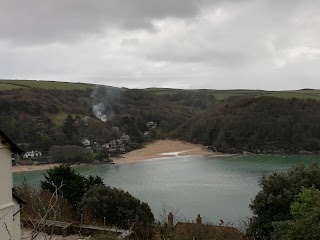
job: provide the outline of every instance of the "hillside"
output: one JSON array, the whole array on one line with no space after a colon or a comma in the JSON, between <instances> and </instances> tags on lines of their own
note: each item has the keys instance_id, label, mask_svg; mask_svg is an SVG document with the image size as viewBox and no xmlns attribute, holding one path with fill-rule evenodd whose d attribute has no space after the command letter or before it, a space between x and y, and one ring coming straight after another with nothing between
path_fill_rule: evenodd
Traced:
<instances>
[{"instance_id":1,"label":"hillside","mask_svg":"<svg viewBox=\"0 0 320 240\"><path fill-rule=\"evenodd\" d=\"M53 146L75 146L84 147L83 140L88 138L91 150L97 158L103 158L107 153L116 154L129 151L140 147L147 141L166 138L179 139L210 146L214 149L225 152L235 152L250 151L258 153L298 153L302 151L309 151L317 153L320 149L320 130L318 124L320 120L320 91L309 89L294 91L231 90L192 90L155 88L151 89L130 89L78 83L65 83L48 81L10 80L0 80L0 127L6 132L25 150L31 150L38 149L49 155L53 153ZM110 145L117 144L111 152L109 148L104 155L102 147L106 142Z\"/></svg>"},{"instance_id":2,"label":"hillside","mask_svg":"<svg viewBox=\"0 0 320 240\"><path fill-rule=\"evenodd\" d=\"M14 87L9 90L1 90L0 95L0 112L1 126L25 151L39 149L48 155L53 146L84 146L82 141L87 138L90 142L90 148L99 155L101 151L101 146L107 143L113 145L112 141L117 140L117 146L111 149L113 154L141 147L144 142L160 137L169 137L179 125L210 106L214 105L215 99L210 97L206 98L204 103L190 102L180 98L170 101L163 97L140 90L117 88L102 86L90 86L83 89L84 84L76 84L30 81L14 81L14 86L22 86L18 89ZM121 137L130 139L118 144ZM147 122L154 122L156 127L146 125Z\"/></svg>"},{"instance_id":3,"label":"hillside","mask_svg":"<svg viewBox=\"0 0 320 240\"><path fill-rule=\"evenodd\" d=\"M230 98L239 98L258 97L267 96L272 97L276 97L286 99L290 98L307 99L311 99L320 100L320 90L308 89L297 90L287 91L275 91L253 90L245 90L243 89L237 90L192 90L178 89L156 88L150 88L145 90L158 95L168 96L173 95L178 93L182 93L189 94L203 91L207 91L209 95L214 97L218 100L226 100Z\"/></svg>"},{"instance_id":4,"label":"hillside","mask_svg":"<svg viewBox=\"0 0 320 240\"><path fill-rule=\"evenodd\" d=\"M283 99L271 97L262 97L242 99L225 105L224 108L219 108L191 119L181 127L180 137L188 141L198 143L205 145L212 145L217 151L232 153L238 153L244 151L259 153L275 153L279 154L292 153L307 153L304 151L316 152L320 152L320 102L312 99L299 99L295 98L287 99Z\"/></svg>"}]
</instances>

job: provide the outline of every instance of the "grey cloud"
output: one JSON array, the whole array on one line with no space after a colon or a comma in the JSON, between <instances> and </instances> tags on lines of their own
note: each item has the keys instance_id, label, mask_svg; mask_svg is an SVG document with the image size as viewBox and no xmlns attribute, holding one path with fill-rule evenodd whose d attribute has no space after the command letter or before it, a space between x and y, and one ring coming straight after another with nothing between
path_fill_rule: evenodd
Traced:
<instances>
[{"instance_id":1,"label":"grey cloud","mask_svg":"<svg viewBox=\"0 0 320 240\"><path fill-rule=\"evenodd\" d=\"M26 1L10 0L0 0L0 78L24 78L96 83L137 88L152 87L203 88L243 88L290 89L307 87L320 88L318 65L320 60L320 12L320 1L308 0L283 0L279 1L261 0L131 0L67 0L30 0ZM219 8L226 18L219 19Z\"/></svg>"},{"instance_id":2,"label":"grey cloud","mask_svg":"<svg viewBox=\"0 0 320 240\"><path fill-rule=\"evenodd\" d=\"M237 66L242 67L247 64L253 65L257 62L263 64L270 63L270 59L275 57L276 52L280 52L284 49L301 45L319 46L318 40L320 36L318 31L314 29L320 26L320 19L318 24L311 23L308 19L317 14L316 6L320 6L320 2L318 3L308 1L304 2L296 0L290 1L285 0L279 4L273 1L264 1L249 1L235 4L225 3L219 5L231 11L231 20L214 25L203 22L198 25L200 29L196 28L181 35L173 33L173 36L165 39L161 42L160 46L151 42L149 47L142 50L147 58L153 61L186 62L203 63L209 64L213 67L217 66L229 68ZM295 24L295 19L301 20L300 24ZM268 43L274 52L266 48Z\"/></svg>"},{"instance_id":3,"label":"grey cloud","mask_svg":"<svg viewBox=\"0 0 320 240\"><path fill-rule=\"evenodd\" d=\"M123 46L134 45L139 43L139 40L136 38L126 38L122 40L121 41L121 45Z\"/></svg>"},{"instance_id":4,"label":"grey cloud","mask_svg":"<svg viewBox=\"0 0 320 240\"><path fill-rule=\"evenodd\" d=\"M190 51L190 49L181 48L181 49L170 50L170 49L154 52L148 53L146 56L152 61L157 61L180 62L187 62L194 63L207 64L213 67L221 66L234 67L239 67L244 65L248 63L254 59L254 56L250 55L250 53L238 50L224 49L220 49L214 48L210 49L201 49L193 51Z\"/></svg>"},{"instance_id":5,"label":"grey cloud","mask_svg":"<svg viewBox=\"0 0 320 240\"><path fill-rule=\"evenodd\" d=\"M103 0L105 1L97 0L50 0L52 1L34 0L23 1L17 0L0 0L0 30L1 34L0 38L25 44L30 43L35 44L39 43L73 41L82 37L88 34L101 34L111 26L115 26L127 28L152 28L152 20L168 17L187 18L191 18L198 14L200 8L205 0L200 0L196 1L192 0L133 0Z\"/></svg>"}]
</instances>

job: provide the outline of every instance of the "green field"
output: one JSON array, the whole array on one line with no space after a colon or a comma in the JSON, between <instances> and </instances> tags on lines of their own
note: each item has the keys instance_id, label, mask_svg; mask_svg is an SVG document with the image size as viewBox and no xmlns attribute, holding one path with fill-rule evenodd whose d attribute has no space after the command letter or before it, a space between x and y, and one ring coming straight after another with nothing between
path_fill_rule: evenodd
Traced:
<instances>
[{"instance_id":1,"label":"green field","mask_svg":"<svg viewBox=\"0 0 320 240\"><path fill-rule=\"evenodd\" d=\"M78 83L58 82L52 81L32 80L0 80L0 91L16 89L35 88L47 89L68 90L83 90L89 88L91 88L96 85L90 84Z\"/></svg>"},{"instance_id":2,"label":"green field","mask_svg":"<svg viewBox=\"0 0 320 240\"><path fill-rule=\"evenodd\" d=\"M185 93L189 92L191 93L195 91L199 92L202 91L208 91L209 95L213 96L218 100L223 100L227 99L231 97L252 97L267 96L288 99L288 98L311 99L320 100L320 90L314 90L310 89L306 90L281 91L275 91L253 90L240 89L232 90L189 90L177 89L159 88L150 88L144 90L159 95L167 95L176 94L180 92L185 92Z\"/></svg>"},{"instance_id":3,"label":"green field","mask_svg":"<svg viewBox=\"0 0 320 240\"><path fill-rule=\"evenodd\" d=\"M0 82L0 91L3 91L15 89L22 89L27 87L16 85L15 85L4 83L1 81Z\"/></svg>"},{"instance_id":4,"label":"green field","mask_svg":"<svg viewBox=\"0 0 320 240\"><path fill-rule=\"evenodd\" d=\"M194 91L192 90L175 89L165 88L148 88L146 89L141 89L143 90L154 94L161 95L166 95L175 94L179 92L183 92Z\"/></svg>"},{"instance_id":5,"label":"green field","mask_svg":"<svg viewBox=\"0 0 320 240\"><path fill-rule=\"evenodd\" d=\"M267 96L282 98L288 99L289 98L309 99L320 100L320 90L300 90L296 91L287 91L271 92L264 94Z\"/></svg>"},{"instance_id":6,"label":"green field","mask_svg":"<svg viewBox=\"0 0 320 240\"><path fill-rule=\"evenodd\" d=\"M196 90L173 89L163 88L149 88L145 90L147 91L158 95L166 95L177 94L178 92L191 93L196 92L207 91L209 95L213 96L218 100L224 100L229 98L230 97L252 97L264 95L267 92L260 90L212 90L208 89Z\"/></svg>"}]
</instances>

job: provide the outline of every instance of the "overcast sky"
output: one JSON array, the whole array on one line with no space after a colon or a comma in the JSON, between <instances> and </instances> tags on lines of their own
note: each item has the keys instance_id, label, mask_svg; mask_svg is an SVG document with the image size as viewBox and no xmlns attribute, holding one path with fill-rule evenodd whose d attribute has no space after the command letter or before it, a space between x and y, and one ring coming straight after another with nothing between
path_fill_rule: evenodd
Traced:
<instances>
[{"instance_id":1,"label":"overcast sky","mask_svg":"<svg viewBox=\"0 0 320 240\"><path fill-rule=\"evenodd\" d=\"M320 88L320 1L316 0L66 0L30 0L26 1L16 0L0 0L0 78L19 79L38 79L75 82L83 82L136 88L155 87L230 89L241 88L279 90L285 89Z\"/></svg>"}]
</instances>

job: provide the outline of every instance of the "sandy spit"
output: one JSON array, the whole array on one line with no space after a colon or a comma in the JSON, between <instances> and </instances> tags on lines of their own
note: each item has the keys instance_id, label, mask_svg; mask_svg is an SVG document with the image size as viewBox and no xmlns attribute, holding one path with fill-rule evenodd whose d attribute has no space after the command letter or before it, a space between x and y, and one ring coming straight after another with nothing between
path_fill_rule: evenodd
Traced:
<instances>
[{"instance_id":1,"label":"sandy spit","mask_svg":"<svg viewBox=\"0 0 320 240\"><path fill-rule=\"evenodd\" d=\"M215 153L207 149L203 146L199 144L193 144L181 141L173 140L159 140L152 143L147 144L144 148L133 151L112 159L114 163L119 164L130 163L139 161L157 159L161 158L165 158L179 156L190 156L194 155L201 156L214 155Z\"/></svg>"}]
</instances>

